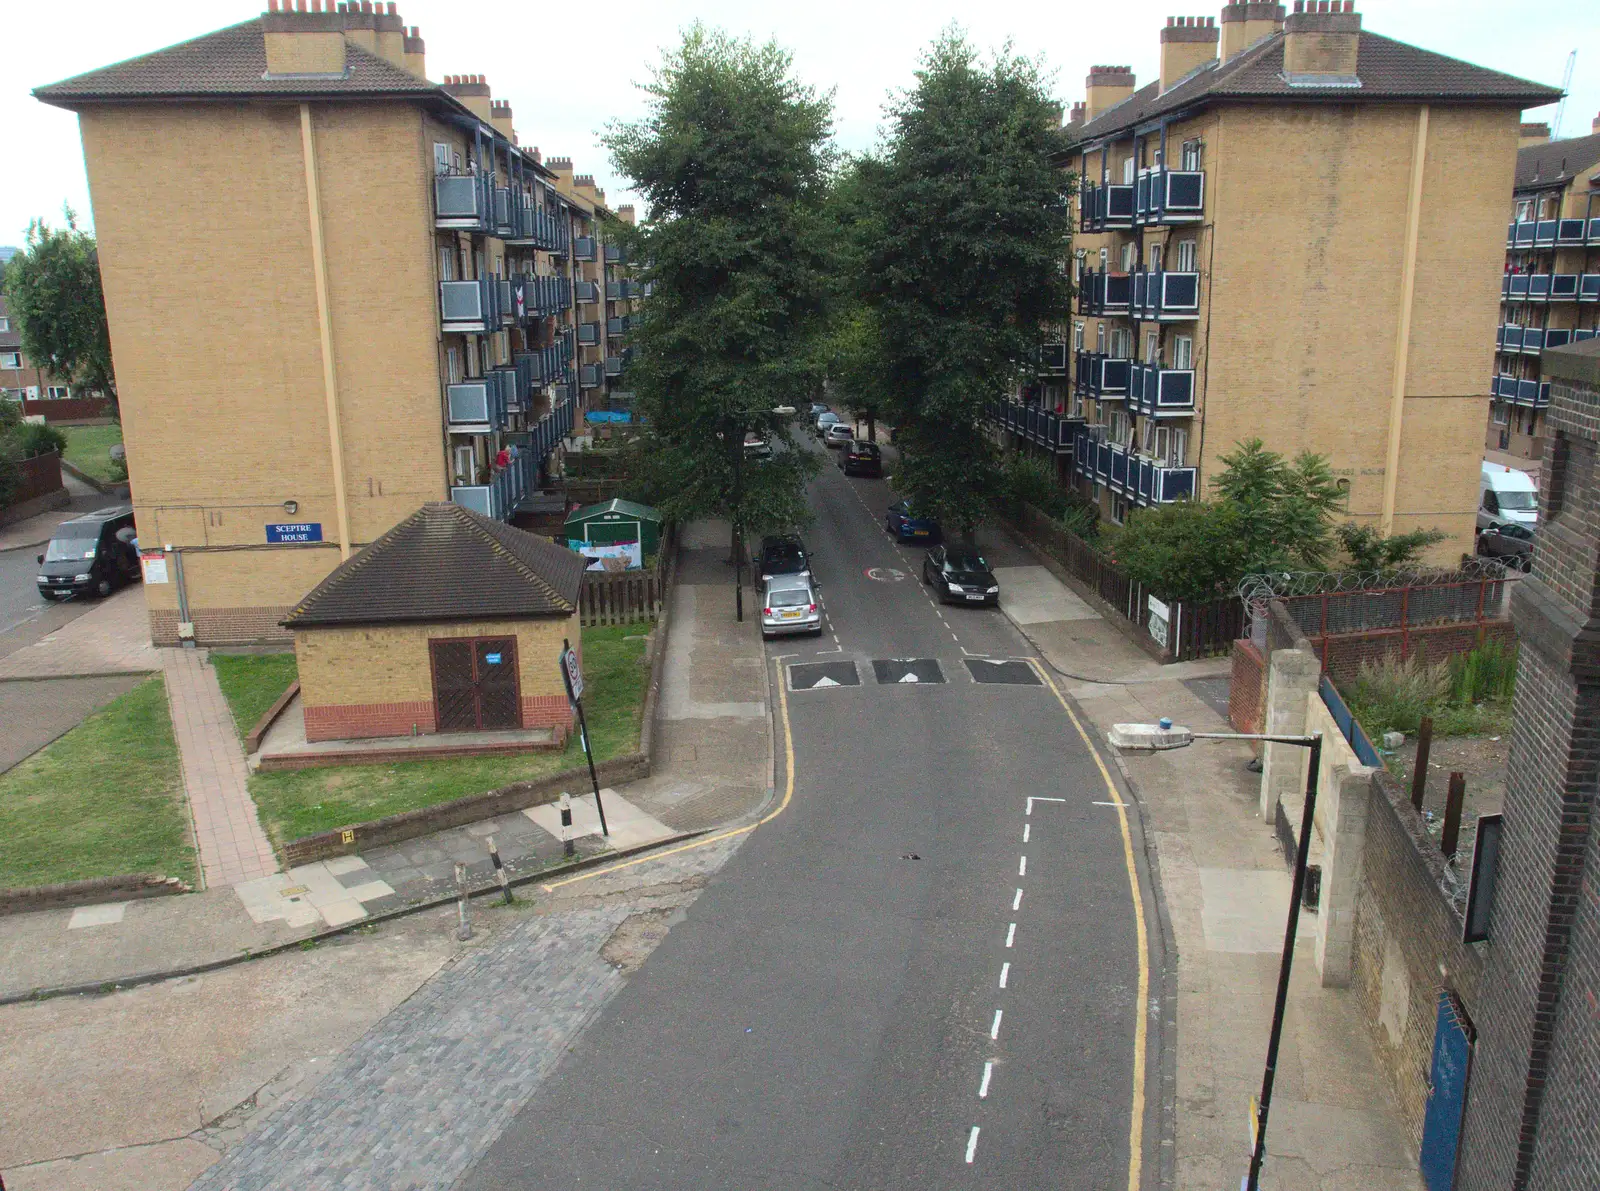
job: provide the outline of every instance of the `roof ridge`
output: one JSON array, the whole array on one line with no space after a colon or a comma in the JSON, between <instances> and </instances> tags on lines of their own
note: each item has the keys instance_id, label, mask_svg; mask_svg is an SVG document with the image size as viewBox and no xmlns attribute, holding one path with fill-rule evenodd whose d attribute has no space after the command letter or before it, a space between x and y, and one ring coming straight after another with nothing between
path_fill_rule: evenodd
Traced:
<instances>
[{"instance_id":1,"label":"roof ridge","mask_svg":"<svg viewBox=\"0 0 1600 1191\"><path fill-rule=\"evenodd\" d=\"M69 76L33 89L33 94L37 95L65 84L124 67L176 50L243 29L248 26L259 26L260 18L256 17L188 38Z\"/></svg>"},{"instance_id":2,"label":"roof ridge","mask_svg":"<svg viewBox=\"0 0 1600 1191\"><path fill-rule=\"evenodd\" d=\"M501 555L557 603L570 606L564 597L552 587L544 577L534 572L530 566L507 547L487 525L480 522L480 515L451 502L446 502L456 513L458 519L464 515L467 524L487 542L493 550Z\"/></svg>"}]
</instances>

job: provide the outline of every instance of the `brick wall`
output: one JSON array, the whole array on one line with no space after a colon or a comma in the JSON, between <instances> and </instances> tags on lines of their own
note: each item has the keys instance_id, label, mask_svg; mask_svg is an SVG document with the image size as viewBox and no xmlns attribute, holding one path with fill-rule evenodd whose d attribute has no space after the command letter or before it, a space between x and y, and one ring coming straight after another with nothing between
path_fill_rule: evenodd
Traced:
<instances>
[{"instance_id":1,"label":"brick wall","mask_svg":"<svg viewBox=\"0 0 1600 1191\"><path fill-rule=\"evenodd\" d=\"M1462 920L1451 893L1455 881L1402 787L1385 772L1373 775L1361 879L1356 906L1353 987L1360 997L1381 1064L1389 1078L1413 1145L1419 1143L1429 1084L1437 994L1443 987L1457 991L1471 1016L1478 997L1483 967L1482 948L1461 944Z\"/></svg>"},{"instance_id":2,"label":"brick wall","mask_svg":"<svg viewBox=\"0 0 1600 1191\"><path fill-rule=\"evenodd\" d=\"M1354 678L1362 664L1392 657L1413 656L1436 662L1460 653L1468 652L1490 639L1508 647L1515 643L1516 635L1511 622L1503 621L1483 625L1443 625L1409 629L1402 635L1399 630L1332 636L1326 639L1312 639L1312 647L1322 661L1324 668L1338 683Z\"/></svg>"},{"instance_id":3,"label":"brick wall","mask_svg":"<svg viewBox=\"0 0 1600 1191\"><path fill-rule=\"evenodd\" d=\"M20 463L21 483L13 498L12 504L19 504L61 490L63 486L59 457L54 451L25 460Z\"/></svg>"},{"instance_id":4,"label":"brick wall","mask_svg":"<svg viewBox=\"0 0 1600 1191\"><path fill-rule=\"evenodd\" d=\"M1229 698L1229 719L1236 731L1248 733L1261 732L1266 692L1266 663L1261 651L1247 639L1234 642Z\"/></svg>"},{"instance_id":5,"label":"brick wall","mask_svg":"<svg viewBox=\"0 0 1600 1191\"><path fill-rule=\"evenodd\" d=\"M279 606L230 608L191 608L196 644L203 646L240 645L290 642L293 636L279 624L291 609L293 605ZM149 608L149 620L152 643L158 646L173 646L180 643L178 613L176 608Z\"/></svg>"}]
</instances>

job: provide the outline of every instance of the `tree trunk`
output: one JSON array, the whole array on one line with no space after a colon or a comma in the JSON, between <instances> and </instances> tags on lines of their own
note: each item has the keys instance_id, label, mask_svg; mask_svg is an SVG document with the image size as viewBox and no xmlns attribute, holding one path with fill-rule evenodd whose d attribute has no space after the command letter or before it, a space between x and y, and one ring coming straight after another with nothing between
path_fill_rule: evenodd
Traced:
<instances>
[{"instance_id":1,"label":"tree trunk","mask_svg":"<svg viewBox=\"0 0 1600 1191\"><path fill-rule=\"evenodd\" d=\"M876 418L875 411L869 410L867 415L868 429L868 440L876 443Z\"/></svg>"}]
</instances>

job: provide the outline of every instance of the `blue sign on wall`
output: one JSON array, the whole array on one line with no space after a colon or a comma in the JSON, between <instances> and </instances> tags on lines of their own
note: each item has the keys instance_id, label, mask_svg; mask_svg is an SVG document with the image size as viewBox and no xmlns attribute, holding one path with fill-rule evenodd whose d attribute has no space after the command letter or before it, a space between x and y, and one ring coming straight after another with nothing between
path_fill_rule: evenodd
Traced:
<instances>
[{"instance_id":1,"label":"blue sign on wall","mask_svg":"<svg viewBox=\"0 0 1600 1191\"><path fill-rule=\"evenodd\" d=\"M486 664L491 665L499 665L501 662L502 654L498 652L486 653L484 656Z\"/></svg>"},{"instance_id":2,"label":"blue sign on wall","mask_svg":"<svg viewBox=\"0 0 1600 1191\"><path fill-rule=\"evenodd\" d=\"M267 543L294 543L319 542L323 540L322 527L320 523L282 523L265 525Z\"/></svg>"}]
</instances>

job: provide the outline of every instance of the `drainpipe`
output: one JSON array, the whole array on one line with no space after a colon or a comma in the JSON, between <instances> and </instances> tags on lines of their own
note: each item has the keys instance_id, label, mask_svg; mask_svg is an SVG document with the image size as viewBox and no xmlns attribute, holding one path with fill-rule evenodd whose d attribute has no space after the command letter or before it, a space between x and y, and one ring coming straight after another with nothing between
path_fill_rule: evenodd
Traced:
<instances>
[{"instance_id":1,"label":"drainpipe","mask_svg":"<svg viewBox=\"0 0 1600 1191\"><path fill-rule=\"evenodd\" d=\"M1424 169L1430 111L1429 105L1421 105L1418 110L1410 177L1399 317L1396 338L1381 523L1381 532L1386 536L1393 533L1402 436L1405 387L1407 378Z\"/></svg>"},{"instance_id":2,"label":"drainpipe","mask_svg":"<svg viewBox=\"0 0 1600 1191\"><path fill-rule=\"evenodd\" d=\"M336 375L318 179L310 105L303 102L300 106L301 135L308 200L308 211L329 438L341 560L349 559L351 539L341 427L338 409Z\"/></svg>"}]
</instances>

